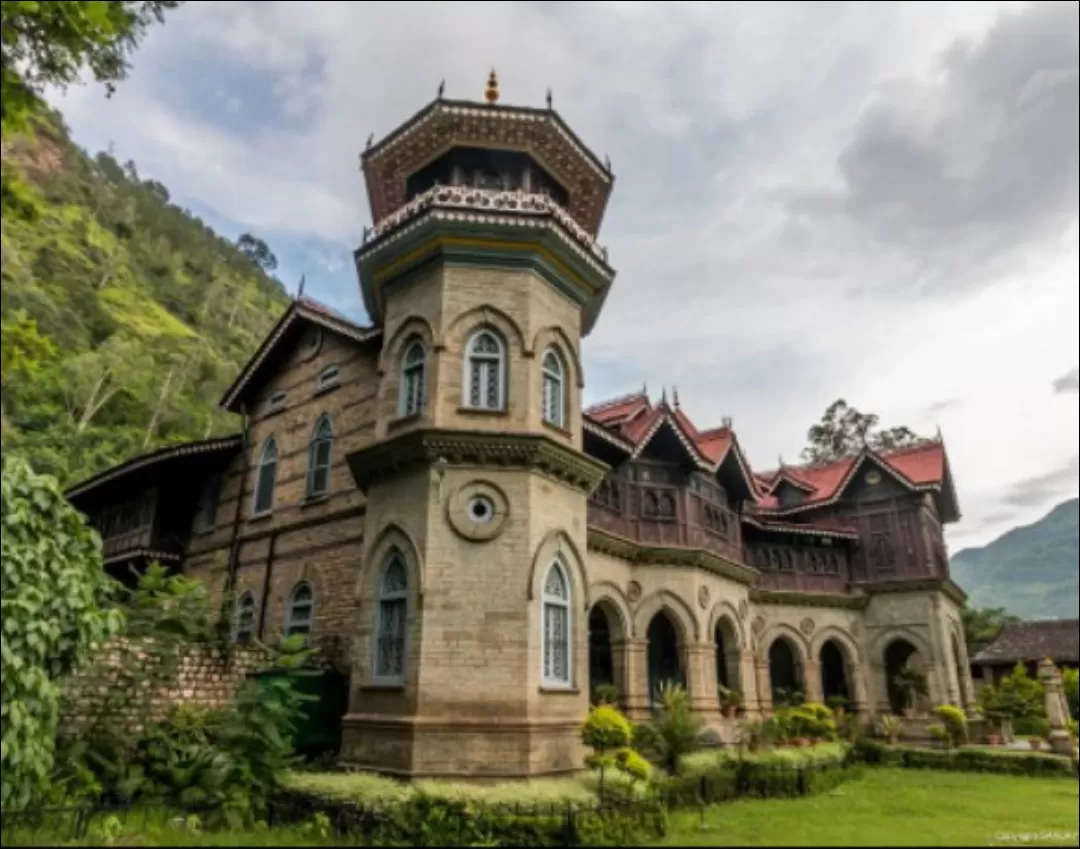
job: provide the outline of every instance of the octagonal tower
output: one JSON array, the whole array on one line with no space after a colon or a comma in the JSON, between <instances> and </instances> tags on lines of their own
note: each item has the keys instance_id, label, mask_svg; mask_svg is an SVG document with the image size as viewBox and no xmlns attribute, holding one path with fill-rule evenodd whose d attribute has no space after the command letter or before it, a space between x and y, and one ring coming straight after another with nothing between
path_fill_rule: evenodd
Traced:
<instances>
[{"instance_id":1,"label":"octagonal tower","mask_svg":"<svg viewBox=\"0 0 1080 849\"><path fill-rule=\"evenodd\" d=\"M354 477L367 496L350 709L344 724L343 759L358 766L407 776L526 776L573 770L583 765L577 729L587 709L586 498L606 468L581 452L581 338L592 328L614 275L595 239L613 181L612 172L581 143L554 110L502 106L493 71L482 103L437 99L361 156L374 223L355 255L365 306L383 331L374 443L348 458Z\"/></svg>"}]
</instances>

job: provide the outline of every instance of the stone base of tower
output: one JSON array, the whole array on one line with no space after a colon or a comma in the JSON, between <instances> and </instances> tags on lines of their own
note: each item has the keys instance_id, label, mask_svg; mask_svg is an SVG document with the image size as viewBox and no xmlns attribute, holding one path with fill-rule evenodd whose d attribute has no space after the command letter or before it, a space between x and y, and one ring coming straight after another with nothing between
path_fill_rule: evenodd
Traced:
<instances>
[{"instance_id":1,"label":"stone base of tower","mask_svg":"<svg viewBox=\"0 0 1080 849\"><path fill-rule=\"evenodd\" d=\"M341 762L348 767L409 779L440 778L483 781L525 778L572 773L583 769L584 750L580 740L580 722L519 719L405 717L350 714L343 718Z\"/></svg>"}]
</instances>

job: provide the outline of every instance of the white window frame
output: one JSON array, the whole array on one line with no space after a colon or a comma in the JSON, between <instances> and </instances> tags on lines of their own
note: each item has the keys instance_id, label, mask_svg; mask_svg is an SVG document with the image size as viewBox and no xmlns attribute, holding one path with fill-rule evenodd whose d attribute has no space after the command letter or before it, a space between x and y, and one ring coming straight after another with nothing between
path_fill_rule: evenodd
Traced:
<instances>
[{"instance_id":1,"label":"white window frame","mask_svg":"<svg viewBox=\"0 0 1080 849\"><path fill-rule=\"evenodd\" d=\"M285 638L292 636L291 629L298 624L306 624L307 628L305 636L309 643L314 628L315 600L314 590L308 581L300 581L291 590L285 612L285 619L282 633ZM298 606L307 608L309 613L306 623L297 622L296 611ZM302 590L306 590L310 595L310 600L297 602L297 596Z\"/></svg>"},{"instance_id":2,"label":"white window frame","mask_svg":"<svg viewBox=\"0 0 1080 849\"><path fill-rule=\"evenodd\" d=\"M542 359L542 414L544 422L559 428L566 428L566 371L565 362L558 348L552 346L546 350Z\"/></svg>"},{"instance_id":3,"label":"white window frame","mask_svg":"<svg viewBox=\"0 0 1080 849\"><path fill-rule=\"evenodd\" d=\"M310 499L322 497L328 494L330 487L330 472L332 465L332 458L334 435L332 420L328 414L322 413L317 420L308 445L308 465L305 486L305 498ZM325 466L326 470L326 487L316 492L313 487L314 476L317 469L322 467L316 465L318 446L322 441L326 441L329 445ZM325 425L326 431L324 435L321 431Z\"/></svg>"},{"instance_id":4,"label":"white window frame","mask_svg":"<svg viewBox=\"0 0 1080 849\"><path fill-rule=\"evenodd\" d=\"M250 643L255 636L256 625L255 618L256 607L254 594L248 589L237 599L233 616L232 637L233 643L240 643L241 621L245 608L249 608L251 613L251 626L248 635L243 644Z\"/></svg>"},{"instance_id":5,"label":"white window frame","mask_svg":"<svg viewBox=\"0 0 1080 849\"><path fill-rule=\"evenodd\" d=\"M379 575L374 613L374 623L372 644L372 680L378 685L402 685L406 678L411 608L409 597L410 581L408 562L404 554L398 549L394 547L386 558ZM404 602L404 616L401 652L401 672L397 674L380 674L380 636L382 628L383 610L384 602ZM399 562L405 574L406 585L403 590L387 592L384 587L388 572L395 562Z\"/></svg>"},{"instance_id":6,"label":"white window frame","mask_svg":"<svg viewBox=\"0 0 1080 849\"><path fill-rule=\"evenodd\" d=\"M506 383L506 372L507 368L506 345L501 335L495 330L489 327L484 327L473 333L466 346L463 378L463 406L467 409L496 412L505 411L507 398ZM495 368L497 383L497 402L495 406L490 406L486 403L487 393L486 369ZM472 404L472 390L474 368L481 369L481 395L479 404ZM495 353L479 353L474 350L480 340L488 336L495 341L498 349Z\"/></svg>"},{"instance_id":7,"label":"white window frame","mask_svg":"<svg viewBox=\"0 0 1080 849\"><path fill-rule=\"evenodd\" d=\"M287 392L283 390L279 390L272 393L267 401L266 414L268 415L280 412L285 409L287 398Z\"/></svg>"},{"instance_id":8,"label":"white window frame","mask_svg":"<svg viewBox=\"0 0 1080 849\"><path fill-rule=\"evenodd\" d=\"M316 392L327 390L337 386L340 380L340 373L338 364L331 363L327 365L320 370L316 378Z\"/></svg>"},{"instance_id":9,"label":"white window frame","mask_svg":"<svg viewBox=\"0 0 1080 849\"><path fill-rule=\"evenodd\" d=\"M425 404L427 350L422 341L415 338L405 347L401 362L398 413L400 417L418 415L423 411ZM415 394L411 391L414 379L417 383Z\"/></svg>"},{"instance_id":10,"label":"white window frame","mask_svg":"<svg viewBox=\"0 0 1080 849\"><path fill-rule=\"evenodd\" d=\"M542 587L541 622L541 678L545 689L572 689L574 685L573 594L573 586L570 580L569 570L561 557L555 557L545 574ZM560 678L549 675L547 662L550 636L548 625L548 613L550 607L563 610L565 614L566 664L566 678ZM549 594L547 590L547 584L553 571L558 573L566 591L566 597L562 598Z\"/></svg>"},{"instance_id":11,"label":"white window frame","mask_svg":"<svg viewBox=\"0 0 1080 849\"><path fill-rule=\"evenodd\" d=\"M276 498L276 478L278 462L278 449L275 436L271 435L264 443L256 469L256 474L252 505L252 516L259 516L267 515L273 511ZM270 494L270 501L269 505L260 509L259 504L259 496L262 480L266 467L273 464L273 479ZM273 460L267 460L267 454L273 449Z\"/></svg>"}]
</instances>

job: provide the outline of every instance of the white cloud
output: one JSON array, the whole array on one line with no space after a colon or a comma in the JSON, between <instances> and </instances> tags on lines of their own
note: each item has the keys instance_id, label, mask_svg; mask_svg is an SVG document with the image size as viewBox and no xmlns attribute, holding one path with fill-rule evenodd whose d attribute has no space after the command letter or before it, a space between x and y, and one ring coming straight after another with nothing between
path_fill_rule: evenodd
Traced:
<instances>
[{"instance_id":1,"label":"white cloud","mask_svg":"<svg viewBox=\"0 0 1080 849\"><path fill-rule=\"evenodd\" d=\"M183 203L193 202L268 238L317 245L292 266L336 273L339 305L357 302L347 256L369 219L356 157L370 132L382 136L431 99L443 77L450 97L480 98L489 66L498 68L505 102L540 105L549 86L557 109L600 155L610 154L618 178L603 234L620 275L586 350L589 399L648 385L677 384L685 409L703 425L731 415L756 464L797 456L806 429L836 396L924 431L943 426L966 520L950 532L954 543L979 543L1075 491L1079 418L1074 393L1053 393L1051 384L1076 364L1078 357L1076 118L1061 105L1077 87L1075 7L1010 3L865 4L553 3L308 3L191 3L174 12L137 52L135 71L108 103L92 86L56 100L82 143L103 148L111 140ZM178 66L209 82L207 103L185 99L175 77ZM1016 484L1053 480L1043 503L1006 502Z\"/></svg>"}]
</instances>

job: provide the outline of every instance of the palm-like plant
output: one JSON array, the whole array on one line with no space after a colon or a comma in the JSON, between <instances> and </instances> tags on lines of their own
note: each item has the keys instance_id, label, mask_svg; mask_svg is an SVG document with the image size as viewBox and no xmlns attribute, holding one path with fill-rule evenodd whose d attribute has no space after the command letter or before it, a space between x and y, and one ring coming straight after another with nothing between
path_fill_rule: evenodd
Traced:
<instances>
[{"instance_id":1,"label":"palm-like plant","mask_svg":"<svg viewBox=\"0 0 1080 849\"><path fill-rule=\"evenodd\" d=\"M893 679L894 686L903 699L905 710L913 710L919 696L926 696L928 692L928 684L926 676L921 671L909 666L905 666L896 673Z\"/></svg>"},{"instance_id":2,"label":"palm-like plant","mask_svg":"<svg viewBox=\"0 0 1080 849\"><path fill-rule=\"evenodd\" d=\"M677 773L683 757L700 748L700 737L704 723L691 709L687 692L680 684L664 683L657 690L657 708L651 721L635 729L635 744L654 752L658 759L671 774Z\"/></svg>"}]
</instances>

